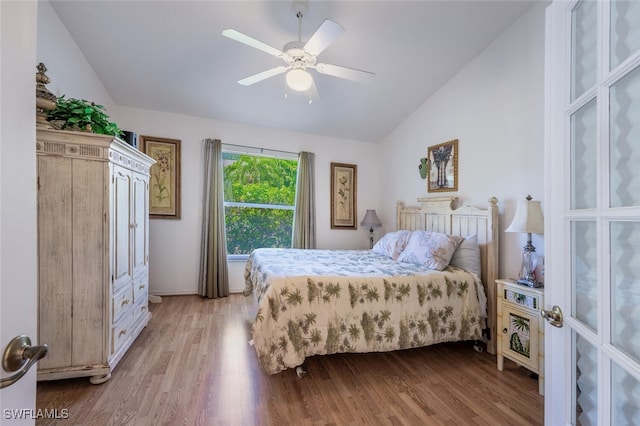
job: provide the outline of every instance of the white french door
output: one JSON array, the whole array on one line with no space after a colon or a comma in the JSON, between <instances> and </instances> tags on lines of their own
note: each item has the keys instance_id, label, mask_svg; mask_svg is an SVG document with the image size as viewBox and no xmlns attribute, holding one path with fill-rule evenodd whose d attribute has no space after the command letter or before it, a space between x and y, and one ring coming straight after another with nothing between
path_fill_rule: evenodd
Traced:
<instances>
[{"instance_id":1,"label":"white french door","mask_svg":"<svg viewBox=\"0 0 640 426\"><path fill-rule=\"evenodd\" d=\"M545 324L545 425L631 425L640 422L640 1L555 1L548 7L546 17L545 112L545 243L546 263L545 310L557 305L564 312L564 326L560 328Z\"/></svg>"}]
</instances>

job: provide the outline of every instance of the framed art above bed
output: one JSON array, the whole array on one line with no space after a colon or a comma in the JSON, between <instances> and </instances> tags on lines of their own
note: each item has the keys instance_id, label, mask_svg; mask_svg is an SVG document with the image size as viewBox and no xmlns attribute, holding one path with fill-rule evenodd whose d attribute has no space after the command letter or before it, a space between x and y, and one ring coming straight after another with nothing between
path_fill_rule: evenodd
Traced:
<instances>
[{"instance_id":1,"label":"framed art above bed","mask_svg":"<svg viewBox=\"0 0 640 426\"><path fill-rule=\"evenodd\" d=\"M427 178L427 188L428 192L453 192L458 190L458 139L428 147L427 166L428 175Z\"/></svg>"},{"instance_id":2,"label":"framed art above bed","mask_svg":"<svg viewBox=\"0 0 640 426\"><path fill-rule=\"evenodd\" d=\"M488 352L495 353L495 295L494 282L497 277L498 233L498 211L496 198L490 198L488 208L462 207L453 210L454 197L419 198L420 206L406 206L400 201L397 206L397 234L411 234L396 261L392 253L386 255L378 250L329 250L259 249L251 253L245 271L245 295L253 295L258 304L256 316L251 328L252 339L261 367L270 374L302 365L308 356L347 352L376 352L418 347L453 341L486 341ZM405 253L409 251L415 236L428 242L442 241L445 245L455 243L445 262L437 267L413 261L410 256L401 261ZM453 260L464 243L471 243L477 254L480 269ZM439 259L442 253L429 247L430 252Z\"/></svg>"}]
</instances>

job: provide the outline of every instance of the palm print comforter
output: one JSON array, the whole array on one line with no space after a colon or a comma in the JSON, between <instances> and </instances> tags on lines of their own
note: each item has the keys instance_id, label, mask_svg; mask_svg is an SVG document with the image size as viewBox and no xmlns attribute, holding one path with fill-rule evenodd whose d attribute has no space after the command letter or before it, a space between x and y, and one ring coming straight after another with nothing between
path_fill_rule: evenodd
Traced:
<instances>
[{"instance_id":1,"label":"palm print comforter","mask_svg":"<svg viewBox=\"0 0 640 426\"><path fill-rule=\"evenodd\" d=\"M376 352L425 346L442 342L480 339L486 313L486 297L480 280L475 274L450 266L441 272L427 269L408 263L398 262L367 250L256 249L250 256L245 269L245 295L253 294L258 304L257 314L252 326L253 342L261 366L269 375L301 365L307 356L345 352Z\"/></svg>"}]
</instances>

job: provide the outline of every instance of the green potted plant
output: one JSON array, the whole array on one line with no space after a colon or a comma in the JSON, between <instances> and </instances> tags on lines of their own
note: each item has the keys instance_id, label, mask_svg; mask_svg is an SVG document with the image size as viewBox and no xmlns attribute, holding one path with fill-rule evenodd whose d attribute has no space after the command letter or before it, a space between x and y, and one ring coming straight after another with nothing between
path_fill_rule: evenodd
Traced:
<instances>
[{"instance_id":1,"label":"green potted plant","mask_svg":"<svg viewBox=\"0 0 640 426\"><path fill-rule=\"evenodd\" d=\"M56 108L47 112L47 121L61 124L60 128L69 130L86 131L95 133L122 137L123 133L116 124L110 121L103 106L86 100L73 98L65 99L65 94L57 98L56 104Z\"/></svg>"}]
</instances>

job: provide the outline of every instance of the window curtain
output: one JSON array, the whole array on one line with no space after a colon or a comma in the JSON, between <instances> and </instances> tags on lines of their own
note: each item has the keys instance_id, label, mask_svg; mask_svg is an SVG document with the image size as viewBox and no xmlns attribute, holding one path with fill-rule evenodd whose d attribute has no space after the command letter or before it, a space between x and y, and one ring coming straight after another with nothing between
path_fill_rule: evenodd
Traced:
<instances>
[{"instance_id":1,"label":"window curtain","mask_svg":"<svg viewBox=\"0 0 640 426\"><path fill-rule=\"evenodd\" d=\"M203 212L199 283L199 294L204 297L211 298L227 297L229 293L224 207L224 187L222 149L220 140L204 139L204 179Z\"/></svg>"},{"instance_id":2,"label":"window curtain","mask_svg":"<svg viewBox=\"0 0 640 426\"><path fill-rule=\"evenodd\" d=\"M296 196L293 225L292 246L294 248L316 249L315 187L315 154L308 152L300 152L298 163Z\"/></svg>"}]
</instances>

